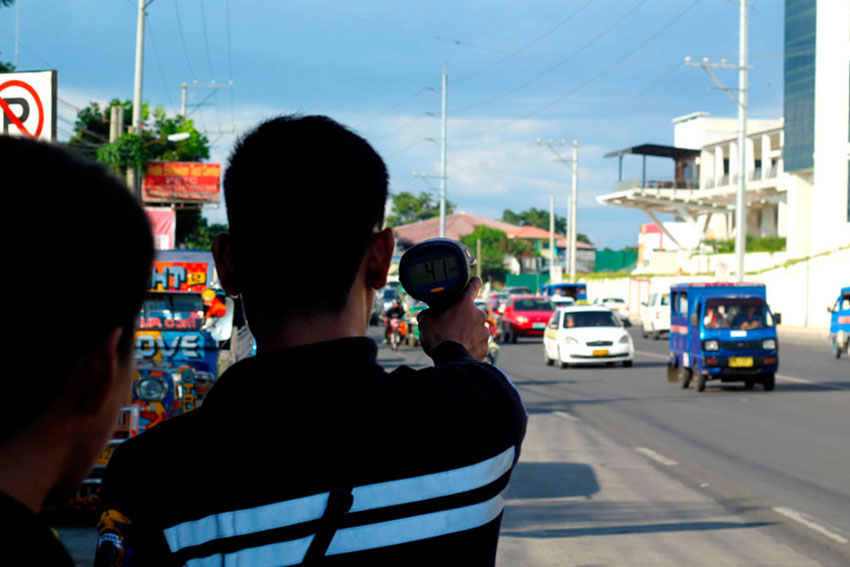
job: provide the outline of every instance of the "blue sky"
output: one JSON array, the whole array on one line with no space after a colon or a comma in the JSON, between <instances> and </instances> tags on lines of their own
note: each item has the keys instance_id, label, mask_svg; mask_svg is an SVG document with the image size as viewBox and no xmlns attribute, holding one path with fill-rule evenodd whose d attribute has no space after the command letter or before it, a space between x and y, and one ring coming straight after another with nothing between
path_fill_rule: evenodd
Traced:
<instances>
[{"instance_id":1,"label":"blue sky","mask_svg":"<svg viewBox=\"0 0 850 567\"><path fill-rule=\"evenodd\" d=\"M144 86L144 100L177 113L182 81L234 83L232 90L220 90L200 106L210 90L190 90L189 108L198 126L212 131L213 159L224 163L237 133L274 114L290 112L327 114L355 129L370 141L389 164L392 192L431 190L414 172L439 173L440 159L440 137L440 76L443 60L448 63L448 194L459 210L498 219L504 209L549 208L549 194L555 194L558 213L565 216L571 171L534 142L539 138L580 142L578 229L599 245L617 248L636 243L639 225L649 220L642 212L598 205L594 197L611 191L617 176L617 161L601 157L607 152L645 142L672 144L672 117L705 110L716 116L735 116L736 108L724 94L709 90L713 84L701 70L684 66L684 56L737 59L739 3L728 0L655 0L481 1L378 2L235 0L154 0L148 8ZM67 138L76 110L90 101L132 97L136 22L135 0L21 0L20 70L58 69L60 138ZM751 117L775 118L782 115L783 0L756 0L750 7ZM14 60L15 8L0 9L0 58ZM672 178L671 162L650 159L649 175ZM623 177L639 176L640 160L626 158ZM721 77L733 87L738 76L731 71ZM220 210L207 212L215 221L223 216Z\"/></svg>"}]
</instances>

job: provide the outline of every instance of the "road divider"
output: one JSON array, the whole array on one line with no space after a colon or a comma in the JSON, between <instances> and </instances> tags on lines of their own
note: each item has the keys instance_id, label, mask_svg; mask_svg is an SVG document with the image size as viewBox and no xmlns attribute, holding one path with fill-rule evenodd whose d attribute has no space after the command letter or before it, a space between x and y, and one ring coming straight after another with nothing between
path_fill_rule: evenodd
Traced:
<instances>
[{"instance_id":1,"label":"road divider","mask_svg":"<svg viewBox=\"0 0 850 567\"><path fill-rule=\"evenodd\" d=\"M670 459L659 453L648 448L642 447L635 447L635 450L639 453L665 466L674 466L678 464L678 462L674 460Z\"/></svg>"},{"instance_id":2,"label":"road divider","mask_svg":"<svg viewBox=\"0 0 850 567\"><path fill-rule=\"evenodd\" d=\"M564 419L575 422L581 422L582 419L566 412L560 411L555 411L553 414Z\"/></svg>"},{"instance_id":3,"label":"road divider","mask_svg":"<svg viewBox=\"0 0 850 567\"><path fill-rule=\"evenodd\" d=\"M848 539L838 534L831 531L813 519L791 508L785 507L774 507L773 510L778 513L803 525L839 543L844 544L848 544Z\"/></svg>"}]
</instances>

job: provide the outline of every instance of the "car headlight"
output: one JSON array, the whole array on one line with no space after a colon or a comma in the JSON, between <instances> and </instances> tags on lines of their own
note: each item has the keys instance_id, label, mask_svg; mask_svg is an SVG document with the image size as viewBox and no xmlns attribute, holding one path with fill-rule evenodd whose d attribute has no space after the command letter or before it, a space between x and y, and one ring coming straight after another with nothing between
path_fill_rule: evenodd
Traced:
<instances>
[{"instance_id":1,"label":"car headlight","mask_svg":"<svg viewBox=\"0 0 850 567\"><path fill-rule=\"evenodd\" d=\"M776 340L774 339L766 339L762 341L762 348L765 350L775 350L777 345L776 344Z\"/></svg>"},{"instance_id":2,"label":"car headlight","mask_svg":"<svg viewBox=\"0 0 850 567\"><path fill-rule=\"evenodd\" d=\"M579 342L575 339L575 338L567 336L566 335L563 339L564 344L575 344Z\"/></svg>"},{"instance_id":3,"label":"car headlight","mask_svg":"<svg viewBox=\"0 0 850 567\"><path fill-rule=\"evenodd\" d=\"M528 322L528 318L522 316L518 316L517 318L517 322L521 324L524 324Z\"/></svg>"},{"instance_id":4,"label":"car headlight","mask_svg":"<svg viewBox=\"0 0 850 567\"><path fill-rule=\"evenodd\" d=\"M619 340L618 342L622 344L626 344L630 342L630 337L628 334L624 334Z\"/></svg>"},{"instance_id":5,"label":"car headlight","mask_svg":"<svg viewBox=\"0 0 850 567\"><path fill-rule=\"evenodd\" d=\"M719 350L719 344L717 340L708 340L704 342L704 350L709 351L715 351Z\"/></svg>"},{"instance_id":6,"label":"car headlight","mask_svg":"<svg viewBox=\"0 0 850 567\"><path fill-rule=\"evenodd\" d=\"M139 379L136 385L136 392L139 399L146 401L161 401L167 396L169 388L165 378L160 376L147 376Z\"/></svg>"}]
</instances>

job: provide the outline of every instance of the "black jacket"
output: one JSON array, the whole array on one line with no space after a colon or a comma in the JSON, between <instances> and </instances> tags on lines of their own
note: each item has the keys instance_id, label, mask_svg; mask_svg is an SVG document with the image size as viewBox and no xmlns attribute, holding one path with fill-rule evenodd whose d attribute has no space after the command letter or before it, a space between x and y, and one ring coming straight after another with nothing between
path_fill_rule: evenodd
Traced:
<instances>
[{"instance_id":1,"label":"black jacket","mask_svg":"<svg viewBox=\"0 0 850 567\"><path fill-rule=\"evenodd\" d=\"M435 354L437 367L416 370L403 366L388 374L376 361L377 347L370 338L348 338L268 353L237 363L220 378L198 410L164 423L121 445L111 460L103 484L103 507L119 512L130 522L119 543L135 565L221 565L226 555L253 564L272 557L277 564L301 564L317 533L329 543L323 565L408 565L417 564L494 565L504 493L525 432L526 414L517 391L500 369L476 361L457 343L443 343ZM340 513L332 520L322 517L340 502ZM107 556L113 535L99 549L99 555Z\"/></svg>"},{"instance_id":2,"label":"black jacket","mask_svg":"<svg viewBox=\"0 0 850 567\"><path fill-rule=\"evenodd\" d=\"M0 491L0 523L3 527L0 538L0 564L12 566L20 565L72 567L73 561L61 543L51 530L35 513L20 502Z\"/></svg>"}]
</instances>

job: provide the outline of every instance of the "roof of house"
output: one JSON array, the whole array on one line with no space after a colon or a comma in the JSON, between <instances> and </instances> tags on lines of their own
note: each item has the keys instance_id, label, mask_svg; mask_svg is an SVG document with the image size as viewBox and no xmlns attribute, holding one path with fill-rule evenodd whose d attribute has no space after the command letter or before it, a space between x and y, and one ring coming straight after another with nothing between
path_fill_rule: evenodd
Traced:
<instances>
[{"instance_id":1,"label":"roof of house","mask_svg":"<svg viewBox=\"0 0 850 567\"><path fill-rule=\"evenodd\" d=\"M591 250L595 250L595 246L586 243L578 240L576 242L576 250L584 249ZM559 238L556 242L556 248L567 248L568 246L566 238Z\"/></svg>"},{"instance_id":2,"label":"roof of house","mask_svg":"<svg viewBox=\"0 0 850 567\"><path fill-rule=\"evenodd\" d=\"M458 240L462 237L473 232L476 226L482 225L505 232L509 238L515 238L535 240L549 238L549 231L531 226L519 226L505 222L465 213L457 213L446 216L446 237ZM435 238L439 236L439 218L434 218L393 228L397 239L405 239L415 244L430 238ZM556 233L557 247L565 248L566 239L561 235ZM594 247L585 243L577 242L577 249L594 249Z\"/></svg>"},{"instance_id":3,"label":"roof of house","mask_svg":"<svg viewBox=\"0 0 850 567\"><path fill-rule=\"evenodd\" d=\"M446 215L446 237L458 240L462 237L473 232L476 226L481 225L500 230L509 234L520 227L507 223L465 213L458 213ZM415 244L430 238L435 238L439 236L439 217L395 227L394 231L397 238L406 238Z\"/></svg>"}]
</instances>

